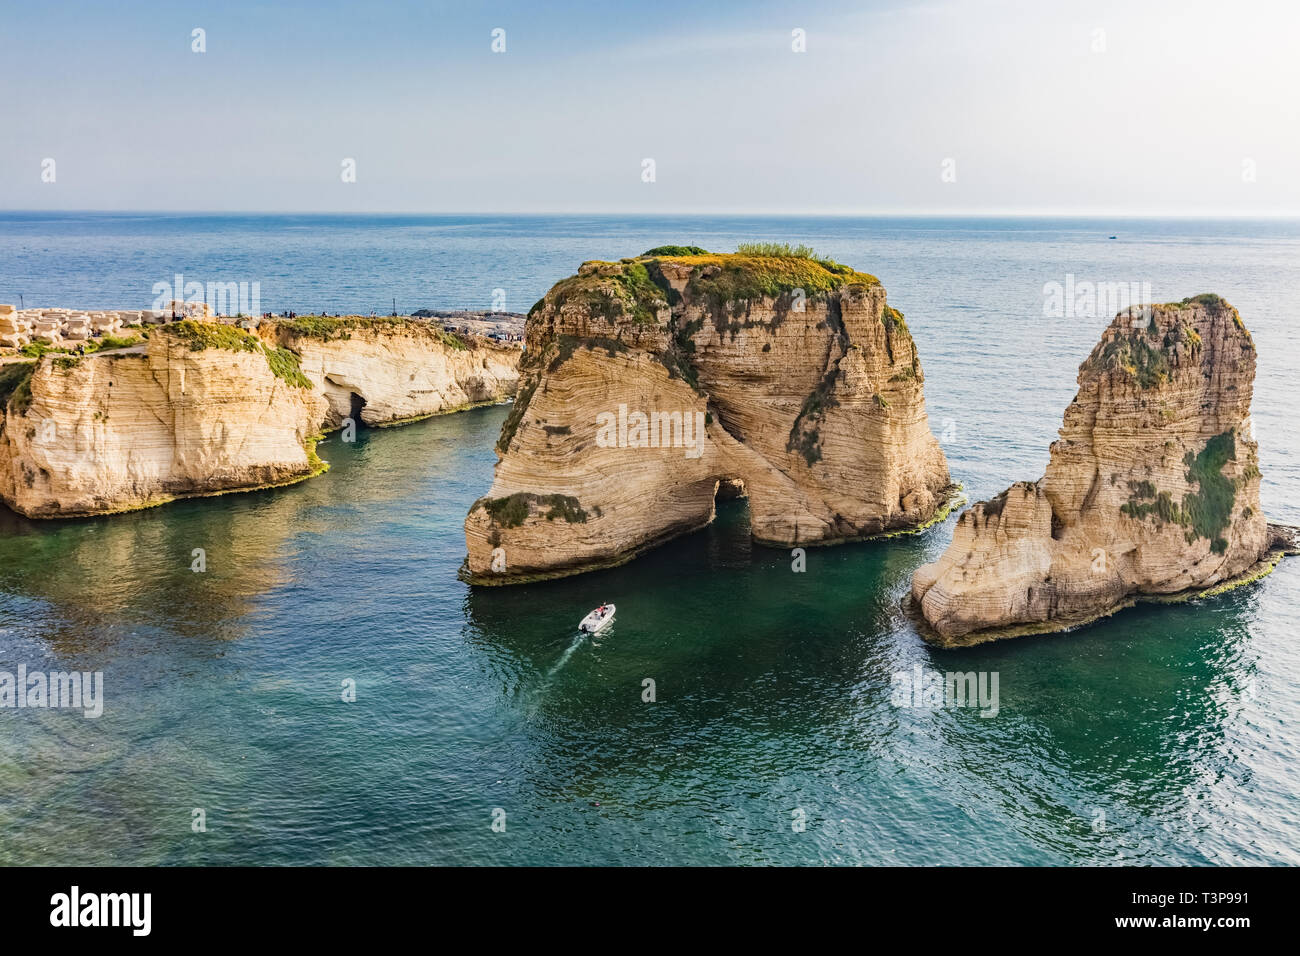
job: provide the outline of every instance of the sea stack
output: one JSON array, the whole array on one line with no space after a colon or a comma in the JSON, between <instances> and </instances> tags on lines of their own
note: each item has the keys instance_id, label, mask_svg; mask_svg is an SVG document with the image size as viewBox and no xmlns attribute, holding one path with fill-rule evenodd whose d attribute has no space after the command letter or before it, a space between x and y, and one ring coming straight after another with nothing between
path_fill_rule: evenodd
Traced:
<instances>
[{"instance_id":1,"label":"sea stack","mask_svg":"<svg viewBox=\"0 0 1300 956\"><path fill-rule=\"evenodd\" d=\"M501 584L555 577L616 565L661 542L710 523L718 496L748 495L752 535L760 543L782 546L829 544L922 527L946 512L952 490L945 458L927 423L920 361L902 314L889 306L877 278L811 255L710 254L693 247L665 247L618 262L589 262L553 287L528 315L518 397L502 428L493 487L472 508L465 522L468 556L461 576L475 584Z\"/></svg>"},{"instance_id":2,"label":"sea stack","mask_svg":"<svg viewBox=\"0 0 1300 956\"><path fill-rule=\"evenodd\" d=\"M990 501L978 503L959 516L952 543L938 562L920 567L913 576L912 599L929 629L926 637L942 645L964 645L1015 635L1060 631L1109 614L1142 598L1169 600L1228 587L1267 573L1283 553L1260 508L1257 449L1249 419L1256 362L1254 344L1235 307L1208 293L1176 303L1127 309L1117 316L1078 373L1079 390L1067 410L1045 474L1038 482L1019 482Z\"/></svg>"}]
</instances>

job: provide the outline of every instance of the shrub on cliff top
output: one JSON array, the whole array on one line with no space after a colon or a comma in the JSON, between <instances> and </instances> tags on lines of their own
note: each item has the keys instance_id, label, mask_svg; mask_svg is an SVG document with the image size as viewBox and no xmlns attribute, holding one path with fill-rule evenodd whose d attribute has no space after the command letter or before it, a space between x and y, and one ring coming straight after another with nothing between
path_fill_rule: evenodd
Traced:
<instances>
[{"instance_id":1,"label":"shrub on cliff top","mask_svg":"<svg viewBox=\"0 0 1300 956\"><path fill-rule=\"evenodd\" d=\"M737 254L751 256L778 257L787 257L813 259L817 258L815 252L811 247L801 244L792 247L789 243L767 242L751 242L737 244Z\"/></svg>"},{"instance_id":2,"label":"shrub on cliff top","mask_svg":"<svg viewBox=\"0 0 1300 956\"><path fill-rule=\"evenodd\" d=\"M698 246L676 245L666 245L653 248L641 254L641 258L652 257L679 257L701 255L708 255L708 251Z\"/></svg>"},{"instance_id":3,"label":"shrub on cliff top","mask_svg":"<svg viewBox=\"0 0 1300 956\"><path fill-rule=\"evenodd\" d=\"M830 272L843 275L850 275L855 272L852 268L830 259L817 256L814 248L801 244L792 246L788 243L768 242L738 243L737 254L754 257L781 258L799 258L811 260Z\"/></svg>"},{"instance_id":4,"label":"shrub on cliff top","mask_svg":"<svg viewBox=\"0 0 1300 956\"><path fill-rule=\"evenodd\" d=\"M107 351L128 348L142 344L145 339L139 336L121 337L106 335L97 342L93 351Z\"/></svg>"},{"instance_id":5,"label":"shrub on cliff top","mask_svg":"<svg viewBox=\"0 0 1300 956\"><path fill-rule=\"evenodd\" d=\"M236 327L218 323L201 322L188 319L159 327L165 334L186 344L193 351L200 351L209 348L215 348L233 351L257 351L261 344L258 338Z\"/></svg>"}]
</instances>

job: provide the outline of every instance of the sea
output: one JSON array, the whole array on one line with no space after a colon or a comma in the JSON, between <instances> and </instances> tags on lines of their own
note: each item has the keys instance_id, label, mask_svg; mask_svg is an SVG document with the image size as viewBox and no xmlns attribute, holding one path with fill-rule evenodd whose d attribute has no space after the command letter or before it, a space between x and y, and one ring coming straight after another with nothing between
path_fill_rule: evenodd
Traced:
<instances>
[{"instance_id":1,"label":"sea","mask_svg":"<svg viewBox=\"0 0 1300 956\"><path fill-rule=\"evenodd\" d=\"M947 651L927 646L899 607L915 568L945 550L955 517L912 537L808 550L804 557L751 543L745 501L721 502L716 522L616 569L533 585L477 589L458 581L466 510L491 484L503 405L323 442L329 473L290 488L183 501L115 517L32 522L0 507L0 671L102 673L102 711L0 707L0 864L452 864L1115 865L1300 863L1300 560L1287 561L1262 582L1193 604L1137 607L1072 632ZM420 308L524 311L586 259L616 260L667 243L731 252L742 242L796 242L880 278L918 344L931 425L971 501L1042 474L1082 363L1116 310L1108 292L1090 303L1086 290L1124 288L1159 303L1213 291L1238 307L1258 346L1253 421L1260 448L1263 506L1272 521L1300 525L1299 370L1300 222L1285 220L623 216L338 216L0 212L0 301L29 307L148 308L177 274L189 282L256 282L262 311L408 313ZM982 674L997 706L949 706L903 691L915 677ZM617 621L594 639L579 638L576 622L599 602L617 603Z\"/></svg>"}]
</instances>

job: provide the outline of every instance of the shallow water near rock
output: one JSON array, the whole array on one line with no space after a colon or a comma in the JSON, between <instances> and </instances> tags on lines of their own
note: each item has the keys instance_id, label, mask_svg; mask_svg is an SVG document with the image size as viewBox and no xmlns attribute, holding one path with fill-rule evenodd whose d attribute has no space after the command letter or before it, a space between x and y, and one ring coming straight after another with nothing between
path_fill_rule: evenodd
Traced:
<instances>
[{"instance_id":1,"label":"shallow water near rock","mask_svg":"<svg viewBox=\"0 0 1300 956\"><path fill-rule=\"evenodd\" d=\"M322 443L330 473L291 488L197 500L106 518L40 524L0 511L0 669L103 671L105 714L0 709L0 863L685 863L1300 863L1300 644L1295 640L1300 560L1288 561L1262 582L1201 603L1137 607L1073 633L946 651L925 646L898 606L914 568L943 551L953 519L918 536L807 551L807 571L794 574L790 552L751 545L744 501L721 502L716 523L613 570L535 585L472 590L455 577L466 550L461 525L469 505L490 486L501 405ZM256 262L292 263L290 299L319 289L319 308L356 308L391 285L410 306L485 307L492 288L506 286L520 312L584 258L630 256L667 241L723 249L747 239L795 240L880 277L917 339L932 424L957 478L975 499L1041 474L1079 366L1111 316L1043 317L1044 282L1150 281L1157 302L1214 290L1239 307L1260 352L1254 405L1265 509L1272 520L1300 524L1300 438L1290 419L1297 382L1292 311L1300 288L1300 226L1294 223L724 219L321 219L304 243L299 217L185 219L0 216L0 302L21 286L39 303L139 307L122 275L211 272L257 279ZM998 713L895 706L894 674L925 670L998 673ZM616 623L593 639L577 640L576 622L601 600L618 603ZM336 263L351 249L358 285L340 290ZM108 290L89 300L96 275L112 276ZM205 549L207 571L190 571L194 548ZM191 831L194 809L205 810L207 833ZM506 832L492 831L494 808L506 811ZM356 702L340 700L346 680L356 681Z\"/></svg>"}]
</instances>

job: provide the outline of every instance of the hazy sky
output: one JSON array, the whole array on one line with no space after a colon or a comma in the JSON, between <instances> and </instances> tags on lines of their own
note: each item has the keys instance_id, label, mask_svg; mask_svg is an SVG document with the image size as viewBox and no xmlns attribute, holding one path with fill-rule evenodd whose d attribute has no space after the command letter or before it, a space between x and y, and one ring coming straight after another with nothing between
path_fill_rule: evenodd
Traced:
<instances>
[{"instance_id":1,"label":"hazy sky","mask_svg":"<svg viewBox=\"0 0 1300 956\"><path fill-rule=\"evenodd\" d=\"M188 2L89 3L0 1L0 208L262 211L889 212L1084 212L1145 214L1300 214L1300 5L1294 2L1001 0L863 3L603 2ZM356 160L356 182L342 182L343 160ZM205 30L206 53L192 52L194 28ZM806 31L806 53L792 50L794 29ZM505 53L491 51L495 28L505 30ZM655 182L643 182L644 159L654 159ZM54 182L41 181L46 159L54 159Z\"/></svg>"}]
</instances>

